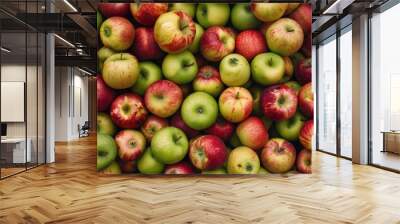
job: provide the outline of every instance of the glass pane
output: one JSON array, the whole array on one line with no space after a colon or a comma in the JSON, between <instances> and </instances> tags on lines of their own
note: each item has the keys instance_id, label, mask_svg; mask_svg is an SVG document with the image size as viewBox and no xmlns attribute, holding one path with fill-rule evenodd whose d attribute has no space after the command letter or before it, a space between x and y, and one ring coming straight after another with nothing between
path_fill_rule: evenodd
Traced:
<instances>
[{"instance_id":1,"label":"glass pane","mask_svg":"<svg viewBox=\"0 0 400 224\"><path fill-rule=\"evenodd\" d=\"M319 46L318 51L318 105L319 109L318 113L318 146L320 150L326 151L332 153L336 153L336 39L332 38L333 40Z\"/></svg>"},{"instance_id":2,"label":"glass pane","mask_svg":"<svg viewBox=\"0 0 400 224\"><path fill-rule=\"evenodd\" d=\"M400 5L397 5L392 8L380 14L374 15L371 21L372 23L372 74L371 81L372 95L371 99L372 143L372 163L393 169L400 170L400 107L399 103L400 87L400 70L398 56L400 49L398 42L400 38L400 34L397 30L393 30L393 27L397 27L400 20Z\"/></svg>"},{"instance_id":3,"label":"glass pane","mask_svg":"<svg viewBox=\"0 0 400 224\"><path fill-rule=\"evenodd\" d=\"M351 30L341 35L340 40L340 70L341 68L340 77L340 108L341 130L341 155L347 157L352 158L352 32Z\"/></svg>"},{"instance_id":4,"label":"glass pane","mask_svg":"<svg viewBox=\"0 0 400 224\"><path fill-rule=\"evenodd\" d=\"M38 84L38 106L37 104L38 110L38 144L37 142L38 148L38 164L42 164L45 163L45 107L45 61L46 57L45 50L45 35L41 33L39 34L38 53L39 60L38 67L38 76L37 80Z\"/></svg>"}]
</instances>

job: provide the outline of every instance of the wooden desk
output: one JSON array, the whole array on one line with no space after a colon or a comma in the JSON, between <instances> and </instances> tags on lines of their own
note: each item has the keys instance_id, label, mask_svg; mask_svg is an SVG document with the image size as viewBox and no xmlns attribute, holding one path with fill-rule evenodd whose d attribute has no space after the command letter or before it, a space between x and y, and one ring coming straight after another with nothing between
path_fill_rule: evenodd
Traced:
<instances>
[{"instance_id":1,"label":"wooden desk","mask_svg":"<svg viewBox=\"0 0 400 224\"><path fill-rule=\"evenodd\" d=\"M400 154L400 131L384 131L380 133L384 134L383 135L383 151L381 152L390 152L398 154Z\"/></svg>"}]
</instances>

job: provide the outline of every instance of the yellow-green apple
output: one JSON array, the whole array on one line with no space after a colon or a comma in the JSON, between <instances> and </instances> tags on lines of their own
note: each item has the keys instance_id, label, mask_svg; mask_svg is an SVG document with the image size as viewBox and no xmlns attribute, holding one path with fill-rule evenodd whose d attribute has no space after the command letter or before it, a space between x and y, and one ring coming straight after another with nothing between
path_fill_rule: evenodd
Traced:
<instances>
[{"instance_id":1,"label":"yellow-green apple","mask_svg":"<svg viewBox=\"0 0 400 224\"><path fill-rule=\"evenodd\" d=\"M295 141L298 140L300 132L304 124L305 118L300 112L296 112L296 114L292 117L286 120L277 121L275 124L275 127L280 136L287 140L291 141Z\"/></svg>"},{"instance_id":2,"label":"yellow-green apple","mask_svg":"<svg viewBox=\"0 0 400 224\"><path fill-rule=\"evenodd\" d=\"M236 133L239 138L240 141L243 145L248 147L256 151L260 149L265 145L269 138L267 129L265 127L263 122L260 118L253 116L251 116L239 124L236 129Z\"/></svg>"},{"instance_id":3,"label":"yellow-green apple","mask_svg":"<svg viewBox=\"0 0 400 224\"><path fill-rule=\"evenodd\" d=\"M98 63L98 67L100 72L102 71L103 65L105 60L116 52L111 49L106 47L103 47L99 49L97 53Z\"/></svg>"},{"instance_id":4,"label":"yellow-green apple","mask_svg":"<svg viewBox=\"0 0 400 224\"><path fill-rule=\"evenodd\" d=\"M130 6L130 10L132 15L137 22L141 24L147 26L153 26L159 16L164 13L167 12L168 8L168 4L166 3L131 3Z\"/></svg>"},{"instance_id":5,"label":"yellow-green apple","mask_svg":"<svg viewBox=\"0 0 400 224\"><path fill-rule=\"evenodd\" d=\"M219 96L224 87L218 70L211 66L204 66L200 68L200 69L196 76L196 77L193 81L193 87L194 91L202 91L207 93L215 97Z\"/></svg>"},{"instance_id":6,"label":"yellow-green apple","mask_svg":"<svg viewBox=\"0 0 400 224\"><path fill-rule=\"evenodd\" d=\"M97 114L97 133L102 134L104 134L112 136L115 134L116 130L116 128L112 121L111 117L107 114L101 112Z\"/></svg>"},{"instance_id":7,"label":"yellow-green apple","mask_svg":"<svg viewBox=\"0 0 400 224\"><path fill-rule=\"evenodd\" d=\"M294 146L288 141L284 139L280 138L274 138L269 140L262 150L260 157L263 165L269 172L274 173L285 173L291 170L296 160L296 150Z\"/></svg>"},{"instance_id":8,"label":"yellow-green apple","mask_svg":"<svg viewBox=\"0 0 400 224\"><path fill-rule=\"evenodd\" d=\"M137 80L139 76L139 65L138 61L135 56L128 53L117 53L107 58L103 66L103 79L107 85L114 89L125 89L133 86Z\"/></svg>"},{"instance_id":9,"label":"yellow-green apple","mask_svg":"<svg viewBox=\"0 0 400 224\"><path fill-rule=\"evenodd\" d=\"M182 160L186 155L188 151L189 145L188 139L183 131L175 127L166 127L156 132L152 139L151 144L151 152L154 158L160 162L164 164L173 164L178 162Z\"/></svg>"},{"instance_id":10,"label":"yellow-green apple","mask_svg":"<svg viewBox=\"0 0 400 224\"><path fill-rule=\"evenodd\" d=\"M261 98L261 109L266 117L272 120L276 121L287 120L295 115L298 103L296 92L292 89L284 85L276 85L267 88L263 92Z\"/></svg>"},{"instance_id":11,"label":"yellow-green apple","mask_svg":"<svg viewBox=\"0 0 400 224\"><path fill-rule=\"evenodd\" d=\"M264 53L258 55L253 59L251 63L251 67L252 77L254 81L264 86L268 85L272 85L277 83L284 77L285 71L285 63L282 57L277 54L270 52Z\"/></svg>"},{"instance_id":12,"label":"yellow-green apple","mask_svg":"<svg viewBox=\"0 0 400 224\"><path fill-rule=\"evenodd\" d=\"M122 51L126 50L130 48L134 40L135 34L135 29L131 22L127 19L123 17L111 17L103 22L100 28L100 37L102 42L105 47L110 48L116 51Z\"/></svg>"},{"instance_id":13,"label":"yellow-green apple","mask_svg":"<svg viewBox=\"0 0 400 224\"><path fill-rule=\"evenodd\" d=\"M299 139L300 142L302 146L306 149L311 150L312 148L312 139L314 130L313 126L314 126L313 122L314 122L313 120L309 120L305 122L300 132Z\"/></svg>"},{"instance_id":14,"label":"yellow-green apple","mask_svg":"<svg viewBox=\"0 0 400 224\"><path fill-rule=\"evenodd\" d=\"M192 163L197 169L202 170L213 170L222 167L227 159L228 154L226 147L224 143L221 139L216 136L212 135L205 135L198 137L193 140L190 145L189 153L189 157Z\"/></svg>"},{"instance_id":15,"label":"yellow-green apple","mask_svg":"<svg viewBox=\"0 0 400 224\"><path fill-rule=\"evenodd\" d=\"M218 105L215 99L210 94L203 92L195 92L186 97L186 98L182 104L181 111L181 115L184 122L191 128L198 130L202 130L206 129L210 127L214 124L217 119L218 113Z\"/></svg>"},{"instance_id":16,"label":"yellow-green apple","mask_svg":"<svg viewBox=\"0 0 400 224\"><path fill-rule=\"evenodd\" d=\"M140 95L144 95L145 92L148 87L153 83L159 80L161 80L162 76L161 70L158 65L152 62L149 61L139 62L139 76L137 80L133 86L131 88L132 91Z\"/></svg>"},{"instance_id":17,"label":"yellow-green apple","mask_svg":"<svg viewBox=\"0 0 400 224\"><path fill-rule=\"evenodd\" d=\"M212 135L214 135L220 138L224 141L227 142L232 136L235 130L235 127L233 123L227 121L220 117L219 117L215 123L209 128L205 130L206 133Z\"/></svg>"},{"instance_id":18,"label":"yellow-green apple","mask_svg":"<svg viewBox=\"0 0 400 224\"><path fill-rule=\"evenodd\" d=\"M196 28L196 32L194 40L190 46L189 46L188 50L193 53L197 53L199 51L200 45L200 41L202 36L204 32L204 30L199 24L195 23Z\"/></svg>"},{"instance_id":19,"label":"yellow-green apple","mask_svg":"<svg viewBox=\"0 0 400 224\"><path fill-rule=\"evenodd\" d=\"M222 82L226 85L229 86L241 86L248 82L250 78L250 66L246 58L239 54L234 53L228 55L224 57L220 63L219 68Z\"/></svg>"},{"instance_id":20,"label":"yellow-green apple","mask_svg":"<svg viewBox=\"0 0 400 224\"><path fill-rule=\"evenodd\" d=\"M245 30L237 35L236 40L235 47L236 45L235 52L243 56L249 61L250 61L257 55L263 53L267 51L267 48L264 35L260 32L257 30Z\"/></svg>"},{"instance_id":21,"label":"yellow-green apple","mask_svg":"<svg viewBox=\"0 0 400 224\"><path fill-rule=\"evenodd\" d=\"M231 28L219 26L214 26L207 29L204 33L201 39L200 44L200 50L203 56L206 60L215 62L219 61L224 57L229 54L233 52L235 48L235 33Z\"/></svg>"},{"instance_id":22,"label":"yellow-green apple","mask_svg":"<svg viewBox=\"0 0 400 224\"><path fill-rule=\"evenodd\" d=\"M241 146L236 148L232 150L228 157L227 170L229 174L257 174L260 168L260 161L255 151L250 148L245 146Z\"/></svg>"},{"instance_id":23,"label":"yellow-green apple","mask_svg":"<svg viewBox=\"0 0 400 224\"><path fill-rule=\"evenodd\" d=\"M192 167L192 166L185 162L180 162L178 163L166 166L164 173L165 174L169 175L173 175L180 174L178 175L187 174L193 174L195 173Z\"/></svg>"},{"instance_id":24,"label":"yellow-green apple","mask_svg":"<svg viewBox=\"0 0 400 224\"><path fill-rule=\"evenodd\" d=\"M290 14L290 18L291 18L297 22L302 28L305 34L309 34L311 32L312 20L312 8L311 4L304 3L297 7L295 11L294 11Z\"/></svg>"},{"instance_id":25,"label":"yellow-green apple","mask_svg":"<svg viewBox=\"0 0 400 224\"><path fill-rule=\"evenodd\" d=\"M300 91L300 89L303 87L296 81L292 81L294 80L290 81L289 81L282 84L283 85L292 89L296 92L296 95L298 95Z\"/></svg>"},{"instance_id":26,"label":"yellow-green apple","mask_svg":"<svg viewBox=\"0 0 400 224\"><path fill-rule=\"evenodd\" d=\"M312 173L312 169L311 165L312 161L311 162L312 157L312 153L311 151L306 149L302 149L297 155L296 164L297 171L303 173Z\"/></svg>"},{"instance_id":27,"label":"yellow-green apple","mask_svg":"<svg viewBox=\"0 0 400 224\"><path fill-rule=\"evenodd\" d=\"M197 5L196 18L198 22L199 22L202 27L206 28L214 26L223 26L228 22L230 13L230 9L229 4L221 3L201 3Z\"/></svg>"},{"instance_id":28,"label":"yellow-green apple","mask_svg":"<svg viewBox=\"0 0 400 224\"><path fill-rule=\"evenodd\" d=\"M137 167L140 173L145 174L160 174L163 172L164 168L164 164L163 164L155 159L152 155L151 150L151 148L147 148L144 153L142 157L140 158L139 159L137 163Z\"/></svg>"},{"instance_id":29,"label":"yellow-green apple","mask_svg":"<svg viewBox=\"0 0 400 224\"><path fill-rule=\"evenodd\" d=\"M173 54L169 54L163 59L162 66L163 75L168 79L178 84L186 84L191 82L195 77L198 71L198 68L196 60L192 53L189 51L182 51L184 52Z\"/></svg>"},{"instance_id":30,"label":"yellow-green apple","mask_svg":"<svg viewBox=\"0 0 400 224\"><path fill-rule=\"evenodd\" d=\"M279 54L282 56L289 56L297 52L302 46L304 38L304 33L302 29L299 24L295 21L291 19L287 18L282 18L272 24L267 30L266 34L265 34L268 47L271 51Z\"/></svg>"},{"instance_id":31,"label":"yellow-green apple","mask_svg":"<svg viewBox=\"0 0 400 224\"><path fill-rule=\"evenodd\" d=\"M111 17L118 16L123 17L129 14L129 3L98 3L98 8L102 15L106 17Z\"/></svg>"},{"instance_id":32,"label":"yellow-green apple","mask_svg":"<svg viewBox=\"0 0 400 224\"><path fill-rule=\"evenodd\" d=\"M261 23L254 15L251 11L251 8L249 3L236 3L233 7L231 13L231 22L234 28L238 30L243 30L254 29L258 27Z\"/></svg>"},{"instance_id":33,"label":"yellow-green apple","mask_svg":"<svg viewBox=\"0 0 400 224\"><path fill-rule=\"evenodd\" d=\"M313 117L314 109L313 93L312 88L312 84L310 83L306 83L301 89L299 93L298 101L299 107L301 112L308 117Z\"/></svg>"},{"instance_id":34,"label":"yellow-green apple","mask_svg":"<svg viewBox=\"0 0 400 224\"><path fill-rule=\"evenodd\" d=\"M196 10L196 4L194 3L169 3L169 11L182 11L186 13L188 15L193 18L195 16Z\"/></svg>"},{"instance_id":35,"label":"yellow-green apple","mask_svg":"<svg viewBox=\"0 0 400 224\"><path fill-rule=\"evenodd\" d=\"M110 175L121 174L121 170L119 165L118 162L114 161L111 164L102 170L101 171L102 174L106 174Z\"/></svg>"},{"instance_id":36,"label":"yellow-green apple","mask_svg":"<svg viewBox=\"0 0 400 224\"><path fill-rule=\"evenodd\" d=\"M269 173L265 168L261 167L260 166L259 172L257 174L265 175Z\"/></svg>"},{"instance_id":37,"label":"yellow-green apple","mask_svg":"<svg viewBox=\"0 0 400 224\"><path fill-rule=\"evenodd\" d=\"M261 109L260 100L262 92L262 88L260 86L254 85L249 88L251 94L253 98L253 114L257 115L261 115L262 114Z\"/></svg>"},{"instance_id":38,"label":"yellow-green apple","mask_svg":"<svg viewBox=\"0 0 400 224\"><path fill-rule=\"evenodd\" d=\"M116 159L117 155L117 147L114 140L111 136L103 134L97 134L97 170L101 170L105 168L111 164Z\"/></svg>"},{"instance_id":39,"label":"yellow-green apple","mask_svg":"<svg viewBox=\"0 0 400 224\"><path fill-rule=\"evenodd\" d=\"M163 128L168 126L168 120L158 117L154 115L149 115L141 127L141 130L144 135L148 141L151 141L152 138L156 132Z\"/></svg>"},{"instance_id":40,"label":"yellow-green apple","mask_svg":"<svg viewBox=\"0 0 400 224\"><path fill-rule=\"evenodd\" d=\"M296 68L295 76L298 82L303 85L307 83L311 82L312 78L312 71L311 58L306 58L300 60L297 65Z\"/></svg>"},{"instance_id":41,"label":"yellow-green apple","mask_svg":"<svg viewBox=\"0 0 400 224\"><path fill-rule=\"evenodd\" d=\"M285 56L283 57L282 57L284 61L285 69L284 75L282 79L281 78L280 83L283 83L288 81L292 79L294 72L294 67L292 61L289 56Z\"/></svg>"},{"instance_id":42,"label":"yellow-green apple","mask_svg":"<svg viewBox=\"0 0 400 224\"><path fill-rule=\"evenodd\" d=\"M202 174L212 175L223 174L227 174L227 172L225 168L217 168L219 169L211 170L205 170L200 173Z\"/></svg>"},{"instance_id":43,"label":"yellow-green apple","mask_svg":"<svg viewBox=\"0 0 400 224\"><path fill-rule=\"evenodd\" d=\"M190 16L185 13L181 11L175 11L173 12L168 12L161 15L157 20L154 27L154 36L156 41L161 49L169 53L178 53L183 51L189 47L193 42L195 37L196 29L195 24Z\"/></svg>"},{"instance_id":44,"label":"yellow-green apple","mask_svg":"<svg viewBox=\"0 0 400 224\"><path fill-rule=\"evenodd\" d=\"M251 3L251 9L256 18L257 18L262 21L267 22L275 21L283 16L288 7L288 3Z\"/></svg>"},{"instance_id":45,"label":"yellow-green apple","mask_svg":"<svg viewBox=\"0 0 400 224\"><path fill-rule=\"evenodd\" d=\"M102 79L101 75L98 75L96 79L97 79L97 111L107 111L112 102L113 101L116 94L114 90L107 86L103 79Z\"/></svg>"},{"instance_id":46,"label":"yellow-green apple","mask_svg":"<svg viewBox=\"0 0 400 224\"><path fill-rule=\"evenodd\" d=\"M126 161L124 160L119 160L118 163L123 174L124 173L135 173L137 170L137 160Z\"/></svg>"},{"instance_id":47,"label":"yellow-green apple","mask_svg":"<svg viewBox=\"0 0 400 224\"><path fill-rule=\"evenodd\" d=\"M302 49L301 47L301 52L307 57L311 57L312 55L312 41L311 37L312 35L310 32L309 34L305 34L305 38L303 42Z\"/></svg>"},{"instance_id":48,"label":"yellow-green apple","mask_svg":"<svg viewBox=\"0 0 400 224\"><path fill-rule=\"evenodd\" d=\"M224 119L231 122L236 123L240 122L247 118L251 114L253 107L253 99L250 92L246 89L242 87L229 87L223 91L219 98L219 106L220 112Z\"/></svg>"},{"instance_id":49,"label":"yellow-green apple","mask_svg":"<svg viewBox=\"0 0 400 224\"><path fill-rule=\"evenodd\" d=\"M301 4L299 3L288 3L288 6L284 14L284 15L288 15L293 12L293 11L297 9L297 7Z\"/></svg>"},{"instance_id":50,"label":"yellow-green apple","mask_svg":"<svg viewBox=\"0 0 400 224\"><path fill-rule=\"evenodd\" d=\"M135 34L135 39L133 45L133 52L139 60L143 61L144 60L155 60L160 59L163 55L163 53L155 41L154 36L154 32L152 27L141 27L136 29Z\"/></svg>"},{"instance_id":51,"label":"yellow-green apple","mask_svg":"<svg viewBox=\"0 0 400 224\"><path fill-rule=\"evenodd\" d=\"M117 145L118 149L118 154L120 159L129 161L134 160L135 160L141 156L145 149L146 145L146 140L144 135L139 131L135 130L126 129L118 132L115 137L115 141Z\"/></svg>"},{"instance_id":52,"label":"yellow-green apple","mask_svg":"<svg viewBox=\"0 0 400 224\"><path fill-rule=\"evenodd\" d=\"M101 13L98 11L96 13L97 30L99 30L103 21L103 17Z\"/></svg>"},{"instance_id":53,"label":"yellow-green apple","mask_svg":"<svg viewBox=\"0 0 400 224\"><path fill-rule=\"evenodd\" d=\"M180 115L180 113L176 113L171 119L170 121L170 125L177 128L181 129L190 139L195 137L195 136L199 135L199 131L195 130L196 129L191 128L185 123Z\"/></svg>"},{"instance_id":54,"label":"yellow-green apple","mask_svg":"<svg viewBox=\"0 0 400 224\"><path fill-rule=\"evenodd\" d=\"M183 96L181 88L173 82L166 80L159 80L150 85L146 90L144 99L146 107L150 112L160 117L165 118L173 115L179 108L182 102Z\"/></svg>"},{"instance_id":55,"label":"yellow-green apple","mask_svg":"<svg viewBox=\"0 0 400 224\"><path fill-rule=\"evenodd\" d=\"M112 104L111 103L110 114L113 122L120 128L130 129L137 128L143 123L147 116L147 111L145 107L142 99L139 95L132 93L126 93L116 97Z\"/></svg>"}]
</instances>

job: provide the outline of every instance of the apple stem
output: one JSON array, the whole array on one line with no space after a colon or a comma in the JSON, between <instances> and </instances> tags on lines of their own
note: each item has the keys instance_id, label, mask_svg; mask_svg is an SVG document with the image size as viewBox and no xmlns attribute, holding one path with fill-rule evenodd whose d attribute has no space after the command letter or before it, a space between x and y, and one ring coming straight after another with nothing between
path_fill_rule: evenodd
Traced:
<instances>
[{"instance_id":1,"label":"apple stem","mask_svg":"<svg viewBox=\"0 0 400 224\"><path fill-rule=\"evenodd\" d=\"M237 65L239 61L237 58L231 58L229 62L230 62L231 65Z\"/></svg>"}]
</instances>

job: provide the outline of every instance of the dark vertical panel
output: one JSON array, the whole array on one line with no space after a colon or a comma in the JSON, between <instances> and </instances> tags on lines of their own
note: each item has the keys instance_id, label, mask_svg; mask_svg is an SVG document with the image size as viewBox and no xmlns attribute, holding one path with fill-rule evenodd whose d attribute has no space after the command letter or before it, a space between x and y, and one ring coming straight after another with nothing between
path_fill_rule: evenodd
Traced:
<instances>
[{"instance_id":1,"label":"dark vertical panel","mask_svg":"<svg viewBox=\"0 0 400 224\"><path fill-rule=\"evenodd\" d=\"M341 156L341 105L341 96L340 92L341 74L340 51L340 39L341 33L339 29L339 27L337 27L336 36L336 152L337 156Z\"/></svg>"}]
</instances>

